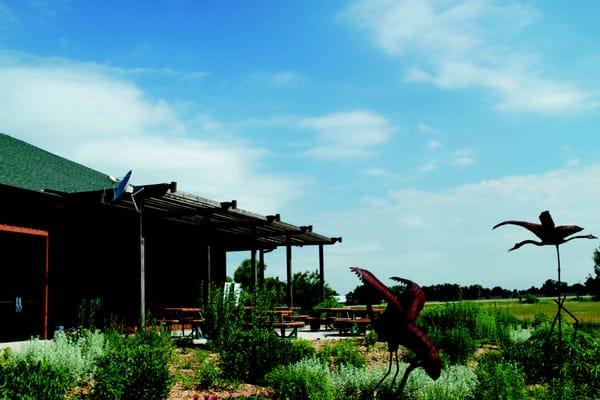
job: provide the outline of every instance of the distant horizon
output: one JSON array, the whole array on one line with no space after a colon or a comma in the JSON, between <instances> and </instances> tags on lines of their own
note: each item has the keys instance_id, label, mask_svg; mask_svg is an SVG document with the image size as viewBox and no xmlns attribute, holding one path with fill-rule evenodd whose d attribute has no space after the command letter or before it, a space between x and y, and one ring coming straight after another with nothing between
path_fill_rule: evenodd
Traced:
<instances>
[{"instance_id":1,"label":"distant horizon","mask_svg":"<svg viewBox=\"0 0 600 400\"><path fill-rule=\"evenodd\" d=\"M132 184L177 181L180 190L219 201L238 200L238 207L266 215L280 213L282 220L298 225L313 225L315 231L331 237L343 236L343 242L325 248L326 279L336 290L348 292L360 283L347 267L362 266L384 279L397 274L425 285L437 282L478 283L487 287L528 288L557 275L554 249L525 246L508 254L514 243L535 237L519 226L490 230L498 222L509 219L537 222L540 211L549 210L558 225L581 225L584 233L600 235L600 212L598 208L600 165L598 49L600 2L578 7L559 2L345 0L338 2L250 2L177 0L156 5L122 0L78 3L62 0L23 2L0 0L0 131L115 177L133 169ZM563 281L578 282L593 272L592 254L599 240L577 240L562 246ZM294 248L293 271L314 270L318 265L317 248ZM268 274L285 277L285 254L281 249L267 254ZM229 254L229 270L239 264L241 254Z\"/></svg>"}]
</instances>

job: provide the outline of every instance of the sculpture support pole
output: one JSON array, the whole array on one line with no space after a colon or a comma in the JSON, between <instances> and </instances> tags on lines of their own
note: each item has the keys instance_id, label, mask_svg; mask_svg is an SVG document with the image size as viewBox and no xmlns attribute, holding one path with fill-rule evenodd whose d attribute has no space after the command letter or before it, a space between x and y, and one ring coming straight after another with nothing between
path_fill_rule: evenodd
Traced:
<instances>
[{"instance_id":1,"label":"sculpture support pole","mask_svg":"<svg viewBox=\"0 0 600 400\"><path fill-rule=\"evenodd\" d=\"M558 341L559 361L562 365L562 325L561 310L562 306L561 301L561 267L560 258L559 245L556 245L557 258L558 284L558 303L557 307L558 329Z\"/></svg>"}]
</instances>

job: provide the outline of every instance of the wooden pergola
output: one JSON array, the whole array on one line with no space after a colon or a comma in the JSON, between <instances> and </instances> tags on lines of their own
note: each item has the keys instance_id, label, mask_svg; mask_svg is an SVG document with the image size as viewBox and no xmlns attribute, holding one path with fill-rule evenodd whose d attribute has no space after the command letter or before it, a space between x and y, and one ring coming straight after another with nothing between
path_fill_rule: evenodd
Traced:
<instances>
[{"instance_id":1,"label":"wooden pergola","mask_svg":"<svg viewBox=\"0 0 600 400\"><path fill-rule=\"evenodd\" d=\"M292 279L292 246L318 246L320 286L321 297L324 298L324 246L341 242L342 237L330 237L314 232L312 225L296 226L282 221L279 214L264 216L237 208L237 201L218 202L198 196L176 191L176 183L135 186L131 193L127 193L114 205L109 203L113 193L112 189L101 191L69 194L68 197L77 201L92 201L135 212L139 215L140 265L140 321L144 323L146 310L145 299L145 230L143 221L149 217L172 223L193 226L204 233L204 237L209 238L205 243L206 249L206 263L209 283L214 280L211 274L212 269L211 250L214 245L226 252L233 251L249 251L252 265L252 282L255 287L263 277L258 274L257 261L264 263L264 254L279 247L286 247L287 293L287 301L290 306L294 305Z\"/></svg>"}]
</instances>

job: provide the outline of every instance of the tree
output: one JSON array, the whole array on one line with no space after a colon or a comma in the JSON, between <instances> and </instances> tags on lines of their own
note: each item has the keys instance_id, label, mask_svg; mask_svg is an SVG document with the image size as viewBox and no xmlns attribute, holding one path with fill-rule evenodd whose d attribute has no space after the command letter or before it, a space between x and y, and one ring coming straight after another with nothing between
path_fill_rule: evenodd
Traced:
<instances>
[{"instance_id":1,"label":"tree","mask_svg":"<svg viewBox=\"0 0 600 400\"><path fill-rule=\"evenodd\" d=\"M317 304L321 302L320 281L318 271L313 271L311 272L305 271L295 273L293 277L293 296L295 305L300 307L304 312L310 312ZM336 294L336 292L330 288L328 284L325 284L325 299Z\"/></svg>"},{"instance_id":2,"label":"tree","mask_svg":"<svg viewBox=\"0 0 600 400\"><path fill-rule=\"evenodd\" d=\"M594 275L596 276L588 275L585 283L585 287L589 292L596 300L600 300L600 248L594 250L593 256L594 266Z\"/></svg>"},{"instance_id":3,"label":"tree","mask_svg":"<svg viewBox=\"0 0 600 400\"><path fill-rule=\"evenodd\" d=\"M242 262L234 272L234 280L236 283L240 283L243 289L249 289L252 285L252 270L251 259L246 259L242 261ZM257 267L257 273L259 276L262 270L263 274L267 267L266 264L261 264L258 260L256 261Z\"/></svg>"}]
</instances>

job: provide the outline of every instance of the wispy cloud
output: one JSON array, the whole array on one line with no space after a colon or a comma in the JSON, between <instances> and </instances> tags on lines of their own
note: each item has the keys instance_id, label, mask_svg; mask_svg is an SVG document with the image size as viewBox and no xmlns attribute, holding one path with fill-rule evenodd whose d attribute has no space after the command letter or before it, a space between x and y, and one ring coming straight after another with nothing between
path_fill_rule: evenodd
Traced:
<instances>
[{"instance_id":1,"label":"wispy cloud","mask_svg":"<svg viewBox=\"0 0 600 400\"><path fill-rule=\"evenodd\" d=\"M17 137L110 174L117 175L129 169L134 169L135 182L142 183L177 180L181 189L217 199L238 199L241 207L263 212L273 212L301 194L307 183L307 179L261 172L259 167L268 152L236 137L234 133L221 131L221 123L199 114L184 118L175 104L149 96L124 75L107 67L73 62L37 59L33 64L17 58L0 57L0 131ZM224 135L228 141L221 140Z\"/></svg>"},{"instance_id":2,"label":"wispy cloud","mask_svg":"<svg viewBox=\"0 0 600 400\"><path fill-rule=\"evenodd\" d=\"M339 112L317 117L305 118L299 122L300 127L314 131L317 136L317 144L306 153L310 155L322 159L330 159L350 157L362 157L371 155L377 147L387 142L394 132L394 128L386 118L374 112L365 110L356 110L348 112Z\"/></svg>"},{"instance_id":3,"label":"wispy cloud","mask_svg":"<svg viewBox=\"0 0 600 400\"><path fill-rule=\"evenodd\" d=\"M442 147L442 143L440 141L436 140L431 140L427 142L427 147L428 149L433 150L438 149Z\"/></svg>"},{"instance_id":4,"label":"wispy cloud","mask_svg":"<svg viewBox=\"0 0 600 400\"><path fill-rule=\"evenodd\" d=\"M291 70L282 70L284 71L272 72L257 72L250 75L250 78L265 82L269 85L275 87L283 88L288 87L293 87L306 80L306 77L298 72Z\"/></svg>"},{"instance_id":5,"label":"wispy cloud","mask_svg":"<svg viewBox=\"0 0 600 400\"><path fill-rule=\"evenodd\" d=\"M574 112L595 106L595 102L589 93L570 84L544 77L540 70L539 55L522 50L506 39L515 37L538 18L536 10L529 6L512 3L500 4L489 1L468 0L445 2L418 0L360 0L353 3L343 12L342 16L370 34L377 45L390 56L398 57L410 54L415 61L405 74L405 79L410 82L430 82L443 89L483 88L494 94L495 108L500 110L518 112L559 113Z\"/></svg>"},{"instance_id":6,"label":"wispy cloud","mask_svg":"<svg viewBox=\"0 0 600 400\"><path fill-rule=\"evenodd\" d=\"M331 253L329 260L335 265L364 265L385 277L396 274L401 274L424 284L447 282L478 283L491 286L498 285L510 288L522 288L540 284L555 275L553 250L533 246L511 253L506 252L515 242L529 238L527 230L512 228L491 231L493 225L505 219L517 219L535 221L542 210L550 210L557 224L576 224L584 227L586 232L598 234L600 230L598 221L590 217L598 214L596 200L600 195L600 187L596 184L600 169L600 164L521 176L509 176L446 188L425 190L412 188L401 188L384 195L364 199L362 206L326 214L324 229L333 229L344 232L344 245L350 247L366 242L379 249L375 254L367 250L349 255ZM592 268L590 258L597 241L573 241L565 250L564 279L571 283L582 281ZM347 282L348 290L357 285L354 281L348 281L346 269L328 273L329 279L336 282Z\"/></svg>"}]
</instances>

